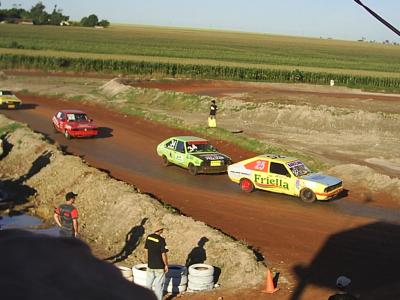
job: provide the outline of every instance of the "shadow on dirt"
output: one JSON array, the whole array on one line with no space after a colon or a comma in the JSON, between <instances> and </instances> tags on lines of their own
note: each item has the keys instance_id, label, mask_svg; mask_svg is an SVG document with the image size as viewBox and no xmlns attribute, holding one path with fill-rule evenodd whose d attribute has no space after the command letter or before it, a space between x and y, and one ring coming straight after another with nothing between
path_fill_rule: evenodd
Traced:
<instances>
[{"instance_id":1,"label":"shadow on dirt","mask_svg":"<svg viewBox=\"0 0 400 300\"><path fill-rule=\"evenodd\" d=\"M27 212L27 207L17 210L15 206L24 204L28 202L28 198L36 193L36 190L28 186L23 184L17 180L4 180L0 182L0 189L4 197L0 203L0 211L8 210L8 215L13 216L21 214Z\"/></svg>"},{"instance_id":2,"label":"shadow on dirt","mask_svg":"<svg viewBox=\"0 0 400 300\"><path fill-rule=\"evenodd\" d=\"M334 289L337 277L343 275L349 277L352 281L349 287L349 292L364 300L381 299L400 299L400 274L397 267L400 266L400 257L397 252L400 248L400 225L383 222L377 222L332 235L326 242L309 266L299 265L293 269L297 275L299 283L290 299L295 300L301 299L305 289L310 285L317 285Z\"/></svg>"},{"instance_id":3,"label":"shadow on dirt","mask_svg":"<svg viewBox=\"0 0 400 300\"><path fill-rule=\"evenodd\" d=\"M125 240L125 244L121 251L115 255L107 258L103 260L108 260L112 262L113 263L117 263L122 261L129 257L138 246L144 234L145 230L144 226L148 219L149 218L143 218L140 224L136 226L133 227L127 234Z\"/></svg>"},{"instance_id":4,"label":"shadow on dirt","mask_svg":"<svg viewBox=\"0 0 400 300\"><path fill-rule=\"evenodd\" d=\"M29 103L23 103L19 106L18 110L29 110L36 109L37 105L38 106L37 104Z\"/></svg>"},{"instance_id":5,"label":"shadow on dirt","mask_svg":"<svg viewBox=\"0 0 400 300\"><path fill-rule=\"evenodd\" d=\"M32 177L49 164L52 153L48 151L45 151L33 162L31 167L26 174L23 175L16 179L10 179L4 180L0 182L0 188L4 196L0 204L0 210L9 210L8 215L17 215L26 212L26 208L19 211L15 210L15 206L24 204L28 202L29 197L35 194L36 190L23 183Z\"/></svg>"},{"instance_id":6,"label":"shadow on dirt","mask_svg":"<svg viewBox=\"0 0 400 300\"><path fill-rule=\"evenodd\" d=\"M106 127L99 127L98 129L98 133L96 137L93 138L108 138L113 136L112 131L113 133L113 129Z\"/></svg>"},{"instance_id":7,"label":"shadow on dirt","mask_svg":"<svg viewBox=\"0 0 400 300\"><path fill-rule=\"evenodd\" d=\"M2 150L0 154L0 160L4 159L11 151L13 147L13 144L9 143L9 142L7 138L7 134L4 135L0 137Z\"/></svg>"},{"instance_id":8,"label":"shadow on dirt","mask_svg":"<svg viewBox=\"0 0 400 300\"><path fill-rule=\"evenodd\" d=\"M20 177L17 181L21 183L29 179L41 171L41 169L45 167L50 163L50 159L53 153L49 151L45 151L33 162L31 167L28 172L28 173Z\"/></svg>"},{"instance_id":9,"label":"shadow on dirt","mask_svg":"<svg viewBox=\"0 0 400 300\"><path fill-rule=\"evenodd\" d=\"M185 265L188 267L194 264L203 263L205 262L207 258L206 251L204 247L205 245L209 240L207 237L202 237L198 242L197 246L193 248L189 254L188 254Z\"/></svg>"}]
</instances>

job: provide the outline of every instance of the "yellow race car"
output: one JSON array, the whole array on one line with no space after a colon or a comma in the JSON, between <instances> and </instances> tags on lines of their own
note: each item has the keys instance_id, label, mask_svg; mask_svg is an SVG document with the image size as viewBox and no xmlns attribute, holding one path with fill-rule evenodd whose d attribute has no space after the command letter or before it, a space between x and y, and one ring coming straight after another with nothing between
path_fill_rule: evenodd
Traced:
<instances>
[{"instance_id":1,"label":"yellow race car","mask_svg":"<svg viewBox=\"0 0 400 300\"><path fill-rule=\"evenodd\" d=\"M0 90L0 108L6 108L13 109L17 108L21 105L22 101L16 97L12 91L8 90Z\"/></svg>"},{"instance_id":2,"label":"yellow race car","mask_svg":"<svg viewBox=\"0 0 400 300\"><path fill-rule=\"evenodd\" d=\"M234 182L240 184L241 189L246 192L251 192L255 189L259 189L273 192L282 193L299 197L305 202L313 202L316 200L328 200L339 194L343 190L342 181L336 177L324 175L324 174L311 172L301 161L296 158L270 154L264 154L228 166L228 176Z\"/></svg>"}]
</instances>

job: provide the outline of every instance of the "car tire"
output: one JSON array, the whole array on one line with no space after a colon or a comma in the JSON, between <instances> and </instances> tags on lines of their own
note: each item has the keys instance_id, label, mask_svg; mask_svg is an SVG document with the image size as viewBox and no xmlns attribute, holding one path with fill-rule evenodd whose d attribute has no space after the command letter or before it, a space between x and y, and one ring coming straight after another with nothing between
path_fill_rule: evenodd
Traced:
<instances>
[{"instance_id":1,"label":"car tire","mask_svg":"<svg viewBox=\"0 0 400 300\"><path fill-rule=\"evenodd\" d=\"M305 188L300 191L300 197L303 202L310 203L314 202L316 200L316 196L315 194L312 190L308 188Z\"/></svg>"},{"instance_id":2,"label":"car tire","mask_svg":"<svg viewBox=\"0 0 400 300\"><path fill-rule=\"evenodd\" d=\"M198 168L192 164L189 164L188 169L190 174L194 176L198 174Z\"/></svg>"},{"instance_id":3,"label":"car tire","mask_svg":"<svg viewBox=\"0 0 400 300\"><path fill-rule=\"evenodd\" d=\"M53 122L53 133L58 133L58 130L54 124Z\"/></svg>"},{"instance_id":4,"label":"car tire","mask_svg":"<svg viewBox=\"0 0 400 300\"><path fill-rule=\"evenodd\" d=\"M186 266L174 264L170 264L172 265L168 265L168 267L169 271L166 273L166 277L180 277L188 274L186 273L188 272Z\"/></svg>"},{"instance_id":5,"label":"car tire","mask_svg":"<svg viewBox=\"0 0 400 300\"><path fill-rule=\"evenodd\" d=\"M200 285L205 284L209 284L213 283L214 279L214 275L200 276L190 275L189 273L188 277L188 281L192 283L193 284L198 284Z\"/></svg>"},{"instance_id":6,"label":"car tire","mask_svg":"<svg viewBox=\"0 0 400 300\"><path fill-rule=\"evenodd\" d=\"M170 165L170 163L168 159L165 155L162 156L162 160L163 166L165 166L166 167Z\"/></svg>"},{"instance_id":7,"label":"car tire","mask_svg":"<svg viewBox=\"0 0 400 300\"><path fill-rule=\"evenodd\" d=\"M65 130L64 134L65 138L70 139L72 138L70 134L69 134L67 130Z\"/></svg>"},{"instance_id":8,"label":"car tire","mask_svg":"<svg viewBox=\"0 0 400 300\"><path fill-rule=\"evenodd\" d=\"M254 185L251 180L247 179L248 178L244 178L240 180L240 186L241 190L245 192L250 193L254 191Z\"/></svg>"},{"instance_id":9,"label":"car tire","mask_svg":"<svg viewBox=\"0 0 400 300\"><path fill-rule=\"evenodd\" d=\"M189 275L191 275L193 277L197 276L195 277L212 276L214 273L214 267L210 265L200 263L189 266L188 272L189 270Z\"/></svg>"},{"instance_id":10,"label":"car tire","mask_svg":"<svg viewBox=\"0 0 400 300\"><path fill-rule=\"evenodd\" d=\"M146 287L147 275L147 264L137 264L132 267L133 281L135 283L141 286L142 286Z\"/></svg>"}]
</instances>

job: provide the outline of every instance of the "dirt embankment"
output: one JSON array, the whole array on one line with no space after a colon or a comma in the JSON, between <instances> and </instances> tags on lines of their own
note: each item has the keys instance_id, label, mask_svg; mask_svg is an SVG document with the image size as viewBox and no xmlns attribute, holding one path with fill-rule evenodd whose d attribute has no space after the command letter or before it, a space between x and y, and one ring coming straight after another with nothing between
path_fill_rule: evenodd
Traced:
<instances>
[{"instance_id":1,"label":"dirt embankment","mask_svg":"<svg viewBox=\"0 0 400 300\"><path fill-rule=\"evenodd\" d=\"M21 127L4 137L7 148L0 161L0 179L11 184L20 191L29 190L25 195L12 195L20 200L22 196L34 204L34 213L51 222L54 207L63 202L65 193L71 190L79 194L76 205L79 209L82 238L86 241L104 257L117 255L123 248L127 258L121 262L122 265L131 266L145 261L143 242L146 235L160 225L166 226L165 236L170 250L169 255L170 263L185 264L187 259L195 260L200 258L193 256L193 249L200 246L206 263L213 265L221 270L219 281L223 287L252 286L260 284L265 276L265 266L257 260L255 254L244 245L202 223L180 214L149 196L138 192L134 187L111 178L105 173L88 166L81 158L63 154L56 146L48 143L42 135L33 132L26 127ZM0 128L7 126L11 121L0 115ZM200 241L206 241L203 245Z\"/></svg>"}]
</instances>

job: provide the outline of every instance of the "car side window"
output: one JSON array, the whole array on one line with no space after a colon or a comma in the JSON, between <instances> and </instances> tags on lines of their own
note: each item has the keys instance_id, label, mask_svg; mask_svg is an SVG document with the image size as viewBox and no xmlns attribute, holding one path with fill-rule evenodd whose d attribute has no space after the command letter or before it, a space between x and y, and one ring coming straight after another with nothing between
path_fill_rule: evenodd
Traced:
<instances>
[{"instance_id":1,"label":"car side window","mask_svg":"<svg viewBox=\"0 0 400 300\"><path fill-rule=\"evenodd\" d=\"M174 150L176 146L177 142L176 140L172 140L170 141L167 143L166 143L165 147L171 150Z\"/></svg>"},{"instance_id":2,"label":"car side window","mask_svg":"<svg viewBox=\"0 0 400 300\"><path fill-rule=\"evenodd\" d=\"M176 151L181 153L185 153L185 149L184 142L180 141L177 142Z\"/></svg>"},{"instance_id":3,"label":"car side window","mask_svg":"<svg viewBox=\"0 0 400 300\"><path fill-rule=\"evenodd\" d=\"M62 113L63 112L58 112L56 116L56 118L61 119Z\"/></svg>"},{"instance_id":4,"label":"car side window","mask_svg":"<svg viewBox=\"0 0 400 300\"><path fill-rule=\"evenodd\" d=\"M273 173L283 175L289 177L291 177L290 174L284 165L280 163L271 162L270 169L270 173Z\"/></svg>"}]
</instances>

